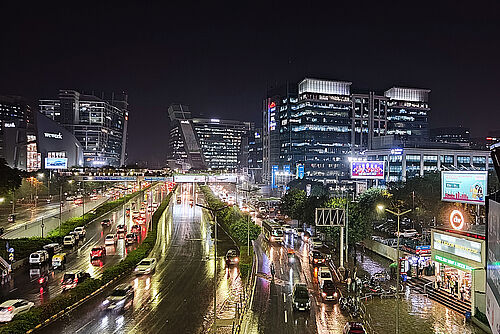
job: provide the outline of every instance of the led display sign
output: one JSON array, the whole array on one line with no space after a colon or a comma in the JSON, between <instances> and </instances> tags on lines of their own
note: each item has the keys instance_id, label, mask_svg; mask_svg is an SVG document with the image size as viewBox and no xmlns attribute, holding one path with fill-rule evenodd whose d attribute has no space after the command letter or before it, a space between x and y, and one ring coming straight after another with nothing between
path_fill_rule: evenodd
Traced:
<instances>
[{"instance_id":1,"label":"led display sign","mask_svg":"<svg viewBox=\"0 0 500 334\"><path fill-rule=\"evenodd\" d=\"M384 179L384 161L351 161L351 178L368 179Z\"/></svg>"},{"instance_id":2,"label":"led display sign","mask_svg":"<svg viewBox=\"0 0 500 334\"><path fill-rule=\"evenodd\" d=\"M463 214L458 210L453 210L450 215L450 222L452 226L455 230L460 230L463 228L464 224L465 223Z\"/></svg>"},{"instance_id":3,"label":"led display sign","mask_svg":"<svg viewBox=\"0 0 500 334\"><path fill-rule=\"evenodd\" d=\"M471 271L473 268L467 265L460 262L437 255L434 255L434 260L435 260L444 264L450 265L456 268L464 270Z\"/></svg>"},{"instance_id":4,"label":"led display sign","mask_svg":"<svg viewBox=\"0 0 500 334\"><path fill-rule=\"evenodd\" d=\"M487 171L442 171L441 177L442 199L444 201L457 202L463 203L485 205L485 196L487 189Z\"/></svg>"},{"instance_id":5,"label":"led display sign","mask_svg":"<svg viewBox=\"0 0 500 334\"><path fill-rule=\"evenodd\" d=\"M433 235L433 249L437 250L458 256L463 258L481 263L482 261L481 253L482 249L482 245L481 243L445 234L434 232Z\"/></svg>"},{"instance_id":6,"label":"led display sign","mask_svg":"<svg viewBox=\"0 0 500 334\"><path fill-rule=\"evenodd\" d=\"M66 158L45 158L45 169L67 169L68 159Z\"/></svg>"}]
</instances>

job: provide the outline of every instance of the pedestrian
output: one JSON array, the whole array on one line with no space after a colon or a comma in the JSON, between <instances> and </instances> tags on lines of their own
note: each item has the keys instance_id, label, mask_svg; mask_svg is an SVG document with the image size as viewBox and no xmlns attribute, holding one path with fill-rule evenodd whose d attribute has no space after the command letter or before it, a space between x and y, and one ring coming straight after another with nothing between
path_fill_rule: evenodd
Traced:
<instances>
[{"instance_id":1,"label":"pedestrian","mask_svg":"<svg viewBox=\"0 0 500 334\"><path fill-rule=\"evenodd\" d=\"M350 292L351 288L351 284L352 282L350 277L348 277L347 280L347 287L348 293Z\"/></svg>"}]
</instances>

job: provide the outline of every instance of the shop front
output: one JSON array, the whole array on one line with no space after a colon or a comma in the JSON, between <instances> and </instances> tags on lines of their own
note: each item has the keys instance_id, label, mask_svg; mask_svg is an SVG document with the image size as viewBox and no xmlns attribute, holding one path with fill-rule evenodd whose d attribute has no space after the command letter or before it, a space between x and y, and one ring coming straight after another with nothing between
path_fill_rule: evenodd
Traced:
<instances>
[{"instance_id":1,"label":"shop front","mask_svg":"<svg viewBox=\"0 0 500 334\"><path fill-rule=\"evenodd\" d=\"M469 302L471 303L471 310L474 314L476 306L482 312L484 312L485 306L484 302L485 284L486 277L485 270L486 262L485 255L485 236L460 231L432 229L431 245L432 263L433 261L435 287L443 291L448 293L450 297Z\"/></svg>"}]
</instances>

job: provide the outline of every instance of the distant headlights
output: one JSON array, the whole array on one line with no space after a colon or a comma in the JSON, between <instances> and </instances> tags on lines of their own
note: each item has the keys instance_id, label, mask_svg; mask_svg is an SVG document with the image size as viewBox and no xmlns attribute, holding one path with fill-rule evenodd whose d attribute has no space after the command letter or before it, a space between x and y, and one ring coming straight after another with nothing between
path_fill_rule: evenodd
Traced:
<instances>
[{"instance_id":1,"label":"distant headlights","mask_svg":"<svg viewBox=\"0 0 500 334\"><path fill-rule=\"evenodd\" d=\"M105 299L102 303L103 306L107 306L110 302L110 301L106 299L106 301Z\"/></svg>"}]
</instances>

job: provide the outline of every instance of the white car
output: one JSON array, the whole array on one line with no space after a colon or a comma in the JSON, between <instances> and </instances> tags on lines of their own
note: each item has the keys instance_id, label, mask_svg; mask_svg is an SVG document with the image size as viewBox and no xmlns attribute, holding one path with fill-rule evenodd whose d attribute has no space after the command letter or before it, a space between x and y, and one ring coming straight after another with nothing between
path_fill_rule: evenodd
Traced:
<instances>
[{"instance_id":1,"label":"white car","mask_svg":"<svg viewBox=\"0 0 500 334\"><path fill-rule=\"evenodd\" d=\"M328 267L319 267L318 274L318 282L321 289L325 280L333 280L331 273Z\"/></svg>"},{"instance_id":2,"label":"white car","mask_svg":"<svg viewBox=\"0 0 500 334\"><path fill-rule=\"evenodd\" d=\"M23 299L14 299L12 300L8 300L0 304L0 322L8 322L13 319L15 315L21 314L29 311L34 305L34 303L27 301Z\"/></svg>"},{"instance_id":3,"label":"white car","mask_svg":"<svg viewBox=\"0 0 500 334\"><path fill-rule=\"evenodd\" d=\"M76 241L74 235L68 235L64 237L63 241L63 245L66 246L73 247L75 245Z\"/></svg>"},{"instance_id":4,"label":"white car","mask_svg":"<svg viewBox=\"0 0 500 334\"><path fill-rule=\"evenodd\" d=\"M116 234L107 234L105 238L105 245L113 245L117 242L117 238Z\"/></svg>"},{"instance_id":5,"label":"white car","mask_svg":"<svg viewBox=\"0 0 500 334\"><path fill-rule=\"evenodd\" d=\"M400 232L400 237L412 237L417 235L419 233L414 229L406 229ZM398 232L395 232L396 237L398 234Z\"/></svg>"},{"instance_id":6,"label":"white car","mask_svg":"<svg viewBox=\"0 0 500 334\"><path fill-rule=\"evenodd\" d=\"M324 245L319 237L311 237L309 240L310 245L314 248L320 248Z\"/></svg>"},{"instance_id":7,"label":"white car","mask_svg":"<svg viewBox=\"0 0 500 334\"><path fill-rule=\"evenodd\" d=\"M74 230L74 232L78 234L81 237L79 238L84 238L86 234L86 229L85 231L84 227L76 227Z\"/></svg>"},{"instance_id":8,"label":"white car","mask_svg":"<svg viewBox=\"0 0 500 334\"><path fill-rule=\"evenodd\" d=\"M283 224L282 227L283 232L286 233L293 233L293 230L291 226L287 224Z\"/></svg>"},{"instance_id":9,"label":"white car","mask_svg":"<svg viewBox=\"0 0 500 334\"><path fill-rule=\"evenodd\" d=\"M157 262L155 258L144 258L144 259L140 261L135 269L135 273L138 274L149 274L155 271L156 266Z\"/></svg>"},{"instance_id":10,"label":"white car","mask_svg":"<svg viewBox=\"0 0 500 334\"><path fill-rule=\"evenodd\" d=\"M32 264L41 264L46 262L47 261L48 261L49 256L48 252L44 250L41 250L31 254L29 258L29 263Z\"/></svg>"}]
</instances>

